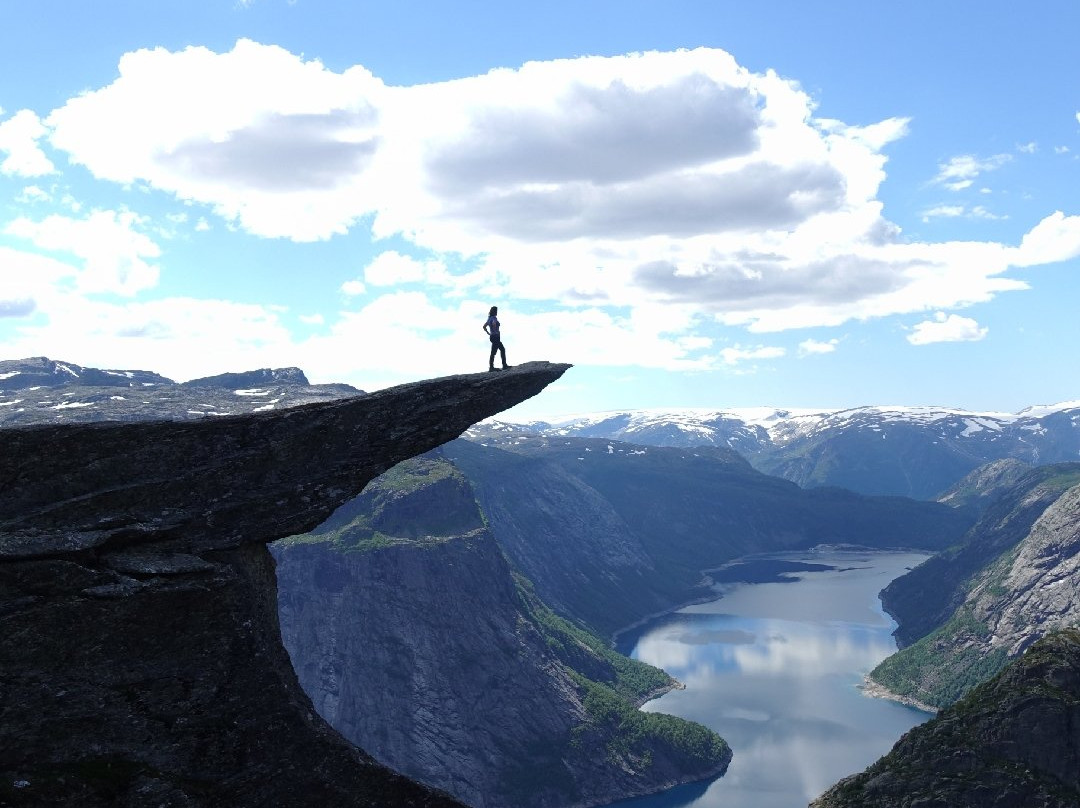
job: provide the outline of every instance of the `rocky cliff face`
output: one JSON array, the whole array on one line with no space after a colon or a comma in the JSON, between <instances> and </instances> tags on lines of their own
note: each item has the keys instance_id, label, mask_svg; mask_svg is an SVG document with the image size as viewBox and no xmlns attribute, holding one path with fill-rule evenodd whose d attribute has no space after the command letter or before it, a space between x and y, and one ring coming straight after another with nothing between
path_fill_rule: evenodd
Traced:
<instances>
[{"instance_id":1,"label":"rocky cliff face","mask_svg":"<svg viewBox=\"0 0 1080 808\"><path fill-rule=\"evenodd\" d=\"M538 393L568 367L533 362L503 373L459 376L407 385L365 396L279 411L189 422L103 423L0 429L0 794L0 803L12 805L366 805L450 806L454 800L390 772L341 738L314 711L298 684L280 641L273 564L264 543L310 530L388 466L452 439L470 425Z\"/></svg>"},{"instance_id":2,"label":"rocky cliff face","mask_svg":"<svg viewBox=\"0 0 1080 808\"><path fill-rule=\"evenodd\" d=\"M540 437L508 433L483 438L484 446L462 439L444 449L473 484L493 532L515 565L533 581L544 602L606 634L695 596L702 571L750 553L806 548L823 543L848 543L876 547L915 547L936 550L957 542L971 523L971 517L943 505L891 497L868 497L837 489L803 490L791 482L759 473L732 450L715 447L678 448L646 446L599 439Z\"/></svg>"},{"instance_id":3,"label":"rocky cliff face","mask_svg":"<svg viewBox=\"0 0 1080 808\"><path fill-rule=\"evenodd\" d=\"M945 706L988 677L1046 633L1061 628L1080 625L1080 483L1080 469L1072 464L1057 467L1059 474L1036 487L1044 492L1065 486L1065 490L1049 501L1019 542L991 557L958 589L963 598L944 625L887 659L872 674L873 679L893 691L937 707ZM1019 508L1014 517L1027 523L1028 508Z\"/></svg>"},{"instance_id":4,"label":"rocky cliff face","mask_svg":"<svg viewBox=\"0 0 1080 808\"><path fill-rule=\"evenodd\" d=\"M996 488L989 505L984 505L981 517L964 538L907 574L894 581L880 593L884 607L899 624L895 634L901 646L909 645L947 622L968 596L973 578L1026 537L1037 519L1070 487L1080 481L1080 463L1063 463L1029 469L1011 484Z\"/></svg>"},{"instance_id":5,"label":"rocky cliff face","mask_svg":"<svg viewBox=\"0 0 1080 808\"><path fill-rule=\"evenodd\" d=\"M1075 629L1053 634L1037 643L996 677L982 685L934 719L908 732L891 752L861 774L843 780L812 804L814 808L892 808L907 806L923 808L1075 808L1080 802L1080 633Z\"/></svg>"},{"instance_id":6,"label":"rocky cliff face","mask_svg":"<svg viewBox=\"0 0 1080 808\"><path fill-rule=\"evenodd\" d=\"M565 808L576 805L595 805L722 773L731 755L724 743L707 729L676 718L637 713L636 702L674 684L663 672L615 655L605 644L558 619L531 594L527 582L514 573L484 522L467 479L443 458L430 456L405 463L379 478L315 532L276 544L283 638L301 682L322 715L343 734L384 763L420 781L445 790L476 808ZM698 750L686 740L701 741Z\"/></svg>"}]
</instances>

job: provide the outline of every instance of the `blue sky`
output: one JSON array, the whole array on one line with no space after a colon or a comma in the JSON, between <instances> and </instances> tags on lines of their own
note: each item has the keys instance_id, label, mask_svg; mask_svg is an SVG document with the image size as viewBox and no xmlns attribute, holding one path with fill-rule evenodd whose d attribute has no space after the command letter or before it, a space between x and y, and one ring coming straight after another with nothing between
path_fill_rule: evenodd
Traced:
<instances>
[{"instance_id":1,"label":"blue sky","mask_svg":"<svg viewBox=\"0 0 1080 808\"><path fill-rule=\"evenodd\" d=\"M575 363L575 369L519 415L652 407L938 405L1001 411L1080 398L1072 355L1080 341L1080 56L1075 46L1080 6L1070 2L1005 3L725 2L372 3L326 0L3 1L0 5L0 358L43 355L91 366L151 369L177 379L257 367L299 365L315 381L347 381L365 389L487 367L483 315L498 304L511 363L540 359Z\"/></svg>"}]
</instances>

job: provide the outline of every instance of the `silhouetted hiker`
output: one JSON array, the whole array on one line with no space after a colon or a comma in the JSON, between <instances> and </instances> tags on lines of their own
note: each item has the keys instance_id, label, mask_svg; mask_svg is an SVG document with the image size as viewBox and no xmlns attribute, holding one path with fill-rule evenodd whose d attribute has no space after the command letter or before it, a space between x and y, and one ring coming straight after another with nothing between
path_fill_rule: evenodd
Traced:
<instances>
[{"instance_id":1,"label":"silhouetted hiker","mask_svg":"<svg viewBox=\"0 0 1080 808\"><path fill-rule=\"evenodd\" d=\"M491 344L491 351L489 359L489 371L495 371L494 361L497 352L501 353L502 369L507 369L509 366L506 361L506 353L500 335L500 324L497 318L497 307L493 305L490 309L488 318L483 326L483 330L488 333Z\"/></svg>"}]
</instances>

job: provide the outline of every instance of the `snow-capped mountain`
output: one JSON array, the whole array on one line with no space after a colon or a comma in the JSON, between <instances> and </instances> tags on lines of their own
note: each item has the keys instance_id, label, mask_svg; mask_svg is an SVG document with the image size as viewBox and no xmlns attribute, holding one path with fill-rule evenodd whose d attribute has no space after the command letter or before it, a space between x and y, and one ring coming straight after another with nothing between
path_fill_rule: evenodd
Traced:
<instances>
[{"instance_id":1,"label":"snow-capped mountain","mask_svg":"<svg viewBox=\"0 0 1080 808\"><path fill-rule=\"evenodd\" d=\"M1080 458L1080 401L1029 407L1017 413L979 412L937 407L873 406L841 410L783 409L779 408L642 410L599 413L519 424L491 421L475 426L468 436L480 440L521 432L552 436L605 438L647 445L684 447L708 445L729 447L744 455L758 470L784 477L805 486L837 485L864 493L904 495L931 499L982 463L1010 457L1032 465Z\"/></svg>"},{"instance_id":2,"label":"snow-capped mountain","mask_svg":"<svg viewBox=\"0 0 1080 808\"><path fill-rule=\"evenodd\" d=\"M230 373L179 383L153 372L138 370L105 370L39 357L0 361L0 426L77 421L164 419L190 419L261 411L360 394L360 390L344 384L312 385L299 368L262 369L238 373Z\"/></svg>"}]
</instances>

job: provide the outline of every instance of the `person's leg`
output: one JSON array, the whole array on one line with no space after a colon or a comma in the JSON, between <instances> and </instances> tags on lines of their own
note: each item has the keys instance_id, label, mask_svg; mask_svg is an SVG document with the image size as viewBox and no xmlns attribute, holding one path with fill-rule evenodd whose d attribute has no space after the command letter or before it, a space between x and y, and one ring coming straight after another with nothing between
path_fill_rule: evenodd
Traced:
<instances>
[{"instance_id":1,"label":"person's leg","mask_svg":"<svg viewBox=\"0 0 1080 808\"><path fill-rule=\"evenodd\" d=\"M497 351L501 345L500 341L492 340L491 343L491 350L489 360L489 371L495 370L494 363L495 357Z\"/></svg>"},{"instance_id":2,"label":"person's leg","mask_svg":"<svg viewBox=\"0 0 1080 808\"><path fill-rule=\"evenodd\" d=\"M498 345L498 349L501 356L502 368L505 369L508 367L506 359L506 355L505 348L503 344L500 339Z\"/></svg>"}]
</instances>

